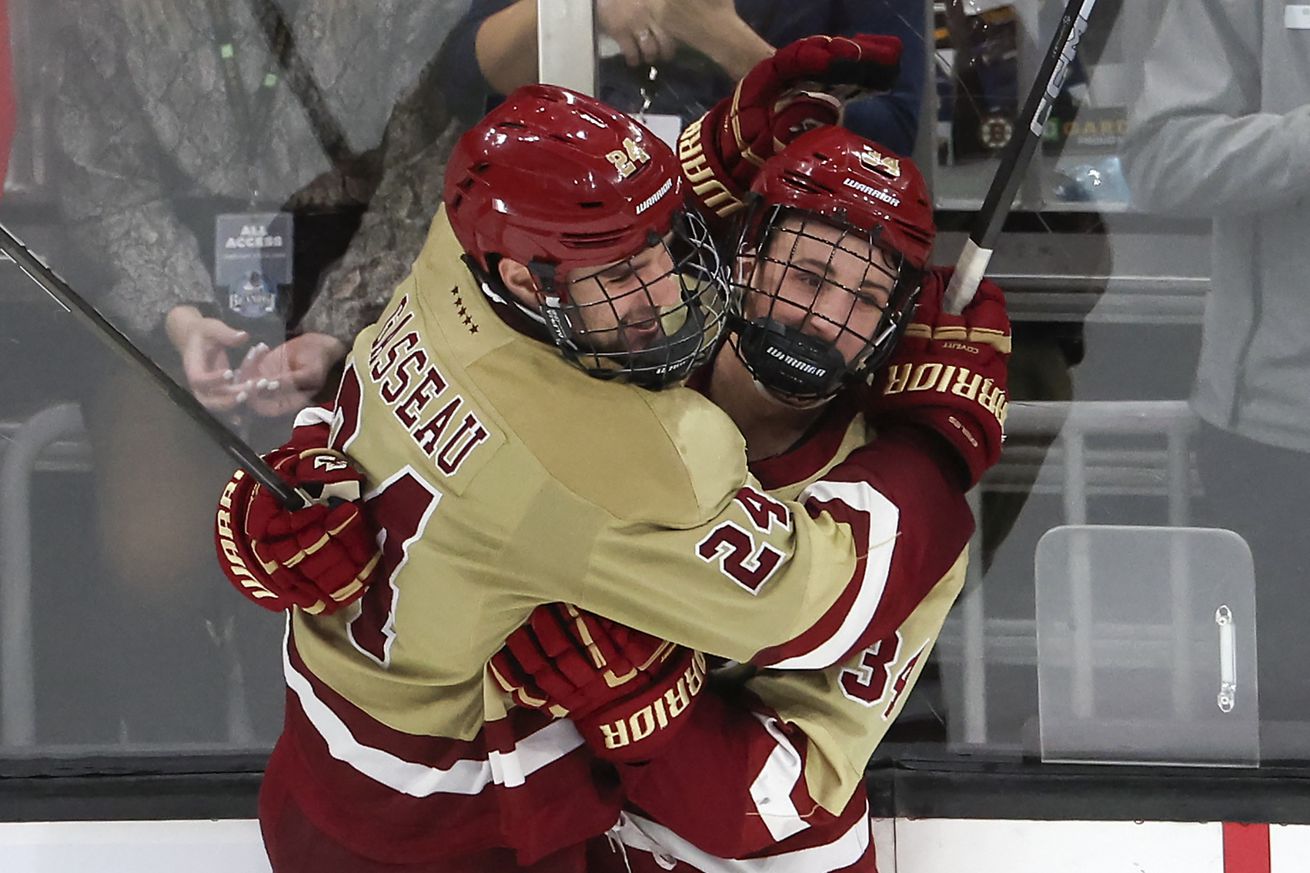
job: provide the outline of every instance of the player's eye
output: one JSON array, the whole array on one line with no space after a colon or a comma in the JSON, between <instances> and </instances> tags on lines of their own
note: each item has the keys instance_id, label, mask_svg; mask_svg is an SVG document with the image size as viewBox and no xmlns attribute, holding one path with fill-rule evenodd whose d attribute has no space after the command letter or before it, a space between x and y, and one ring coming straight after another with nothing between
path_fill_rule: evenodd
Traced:
<instances>
[{"instance_id":1,"label":"player's eye","mask_svg":"<svg viewBox=\"0 0 1310 873\"><path fill-rule=\"evenodd\" d=\"M634 271L630 264L625 264L614 267L606 271L602 274L602 278L609 282L618 283L622 283L631 279L634 275Z\"/></svg>"}]
</instances>

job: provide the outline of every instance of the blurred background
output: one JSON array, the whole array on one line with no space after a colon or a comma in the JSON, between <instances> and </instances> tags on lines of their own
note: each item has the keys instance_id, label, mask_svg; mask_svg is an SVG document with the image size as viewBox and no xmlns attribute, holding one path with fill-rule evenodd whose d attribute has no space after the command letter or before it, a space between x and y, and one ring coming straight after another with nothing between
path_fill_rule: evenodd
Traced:
<instances>
[{"instance_id":1,"label":"blurred background","mask_svg":"<svg viewBox=\"0 0 1310 873\"><path fill-rule=\"evenodd\" d=\"M880 758L1049 765L1072 761L1248 766L1310 762L1310 688L1301 496L1310 478L1310 329L1297 260L1304 257L1309 30L1280 4L1099 0L988 271L1007 290L1016 332L1005 457L973 494L980 525L967 588ZM455 138L506 91L539 77L600 95L670 140L728 90L758 50L813 33L894 32L907 44L901 85L848 109L845 124L920 163L936 196L939 264L955 263L1064 7L1056 0L933 3L920 0L542 0L326 0L6 0L16 135L0 205L0 220L174 377L261 451L283 441L295 409L328 392L353 334L370 321L407 270L436 207L445 158ZM0 774L258 770L281 725L281 622L230 592L212 559L211 507L232 466L200 430L11 264L0 264Z\"/></svg>"}]
</instances>

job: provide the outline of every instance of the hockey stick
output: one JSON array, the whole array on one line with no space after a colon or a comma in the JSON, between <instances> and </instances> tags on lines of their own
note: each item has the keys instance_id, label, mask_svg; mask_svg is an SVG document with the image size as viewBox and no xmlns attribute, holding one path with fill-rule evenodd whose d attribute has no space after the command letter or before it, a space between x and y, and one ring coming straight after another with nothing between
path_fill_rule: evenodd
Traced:
<instances>
[{"instance_id":1,"label":"hockey stick","mask_svg":"<svg viewBox=\"0 0 1310 873\"><path fill-rule=\"evenodd\" d=\"M1018 187L1041 138L1046 121L1066 79L1079 42L1088 25L1088 18L1097 0L1069 0L1053 39L1028 95L1013 136L1002 155L999 166L959 258L945 297L946 311L958 314L972 299L985 272Z\"/></svg>"},{"instance_id":2,"label":"hockey stick","mask_svg":"<svg viewBox=\"0 0 1310 873\"><path fill-rule=\"evenodd\" d=\"M23 272L66 310L77 316L117 353L143 370L166 393L170 400L203 429L232 459L279 499L286 508L293 510L304 507L305 502L297 492L280 479L272 469L254 450L208 410L188 391L180 386L98 311L34 254L2 224L0 224L0 248Z\"/></svg>"}]
</instances>

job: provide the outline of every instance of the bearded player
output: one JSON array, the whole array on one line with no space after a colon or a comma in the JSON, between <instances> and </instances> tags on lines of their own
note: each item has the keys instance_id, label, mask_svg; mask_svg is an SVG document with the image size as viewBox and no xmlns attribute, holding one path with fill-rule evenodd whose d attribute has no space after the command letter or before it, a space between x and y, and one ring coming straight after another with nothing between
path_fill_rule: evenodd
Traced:
<instances>
[{"instance_id":1,"label":"bearded player","mask_svg":"<svg viewBox=\"0 0 1310 873\"><path fill-rule=\"evenodd\" d=\"M244 474L236 474L219 503L218 536L225 568L239 588L266 607L293 608L287 648L288 723L270 761L261 795L261 820L274 870L584 870L588 839L621 825L622 786L600 778L576 724L524 706L505 713L500 689L485 678L485 664L537 605L564 600L674 642L616 676L638 695L670 675L685 699L700 687L699 650L766 667L825 668L870 645L881 623L900 624L907 604L893 594L916 580L946 575L972 527L954 470L935 451L884 438L852 452L792 502L768 497L748 472L742 438L727 417L700 394L676 386L712 349L721 313L714 291L722 276L704 229L683 206L683 179L673 154L636 122L578 94L538 85L521 90L462 139L448 167L445 202L422 253L381 320L358 338L334 410L306 410L294 443L269 457L283 477L333 500L285 513ZM883 40L814 38L784 49L754 72L756 100L743 87L711 123L718 168L759 158L796 125L778 126L788 79L821 78L836 64L861 65L885 81L895 54ZM375 556L364 512L381 528L382 555ZM347 499L364 482L364 500Z\"/></svg>"},{"instance_id":2,"label":"bearded player","mask_svg":"<svg viewBox=\"0 0 1310 873\"><path fill-rule=\"evenodd\" d=\"M751 472L772 497L792 500L854 448L896 434L938 447L955 467L962 493L999 453L1009 333L999 289L986 282L963 317L940 313L948 273L931 272L920 291L934 234L929 196L916 166L841 128L829 127L805 134L765 164L754 182L740 238L729 342L692 383L728 413L744 434ZM671 729L649 731L636 702L681 699L677 682L654 683L642 694L604 681L613 661L628 662L658 651L658 641L577 609L556 605L539 608L492 661L491 673L519 704L573 718L596 756L614 766L629 804L613 837L626 847L622 857L596 852L592 871L751 870L766 862L772 871L874 871L863 768L912 689L964 580L962 553L946 575L905 585L893 594L906 600L905 621L881 623L874 644L827 670L769 669L742 681L727 670L710 691L691 697ZM951 416L985 438L980 445L942 439L956 433Z\"/></svg>"}]
</instances>

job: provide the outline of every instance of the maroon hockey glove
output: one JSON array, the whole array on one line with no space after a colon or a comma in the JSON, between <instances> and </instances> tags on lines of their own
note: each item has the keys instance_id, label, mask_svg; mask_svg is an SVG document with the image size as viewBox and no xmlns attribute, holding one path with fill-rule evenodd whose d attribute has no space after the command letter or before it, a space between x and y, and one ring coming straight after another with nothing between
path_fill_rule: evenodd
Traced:
<instances>
[{"instance_id":1,"label":"maroon hockey glove","mask_svg":"<svg viewBox=\"0 0 1310 873\"><path fill-rule=\"evenodd\" d=\"M360 598L379 564L380 554L374 530L361 513L361 474L343 454L330 449L287 446L264 456L276 472L307 499L306 507L291 512L243 470L237 470L222 493L216 520L216 543L222 569L237 590L257 604L273 611L298 607L312 614L329 614Z\"/></svg>"},{"instance_id":2,"label":"maroon hockey glove","mask_svg":"<svg viewBox=\"0 0 1310 873\"><path fill-rule=\"evenodd\" d=\"M704 655L562 603L535 608L527 623L511 634L489 665L490 675L518 704L572 719L590 748L599 758L626 763L654 759L687 721L686 715L704 686L705 672Z\"/></svg>"},{"instance_id":3,"label":"maroon hockey glove","mask_svg":"<svg viewBox=\"0 0 1310 873\"><path fill-rule=\"evenodd\" d=\"M928 428L945 438L963 462L969 488L1000 458L1007 410L1007 363L1011 348L1011 329L1001 288L984 279L971 302L959 316L945 313L942 302L954 269L940 267L927 274L914 316L890 360L874 377L870 418L879 427L907 424Z\"/></svg>"},{"instance_id":4,"label":"maroon hockey glove","mask_svg":"<svg viewBox=\"0 0 1310 873\"><path fill-rule=\"evenodd\" d=\"M720 101L680 135L678 149L683 171L699 204L708 215L724 218L739 209L757 171L762 163L809 128L839 122L843 101L864 93L890 90L898 74L902 42L896 37L865 35L838 37L818 35L792 42L755 66L738 84L731 96Z\"/></svg>"}]
</instances>

